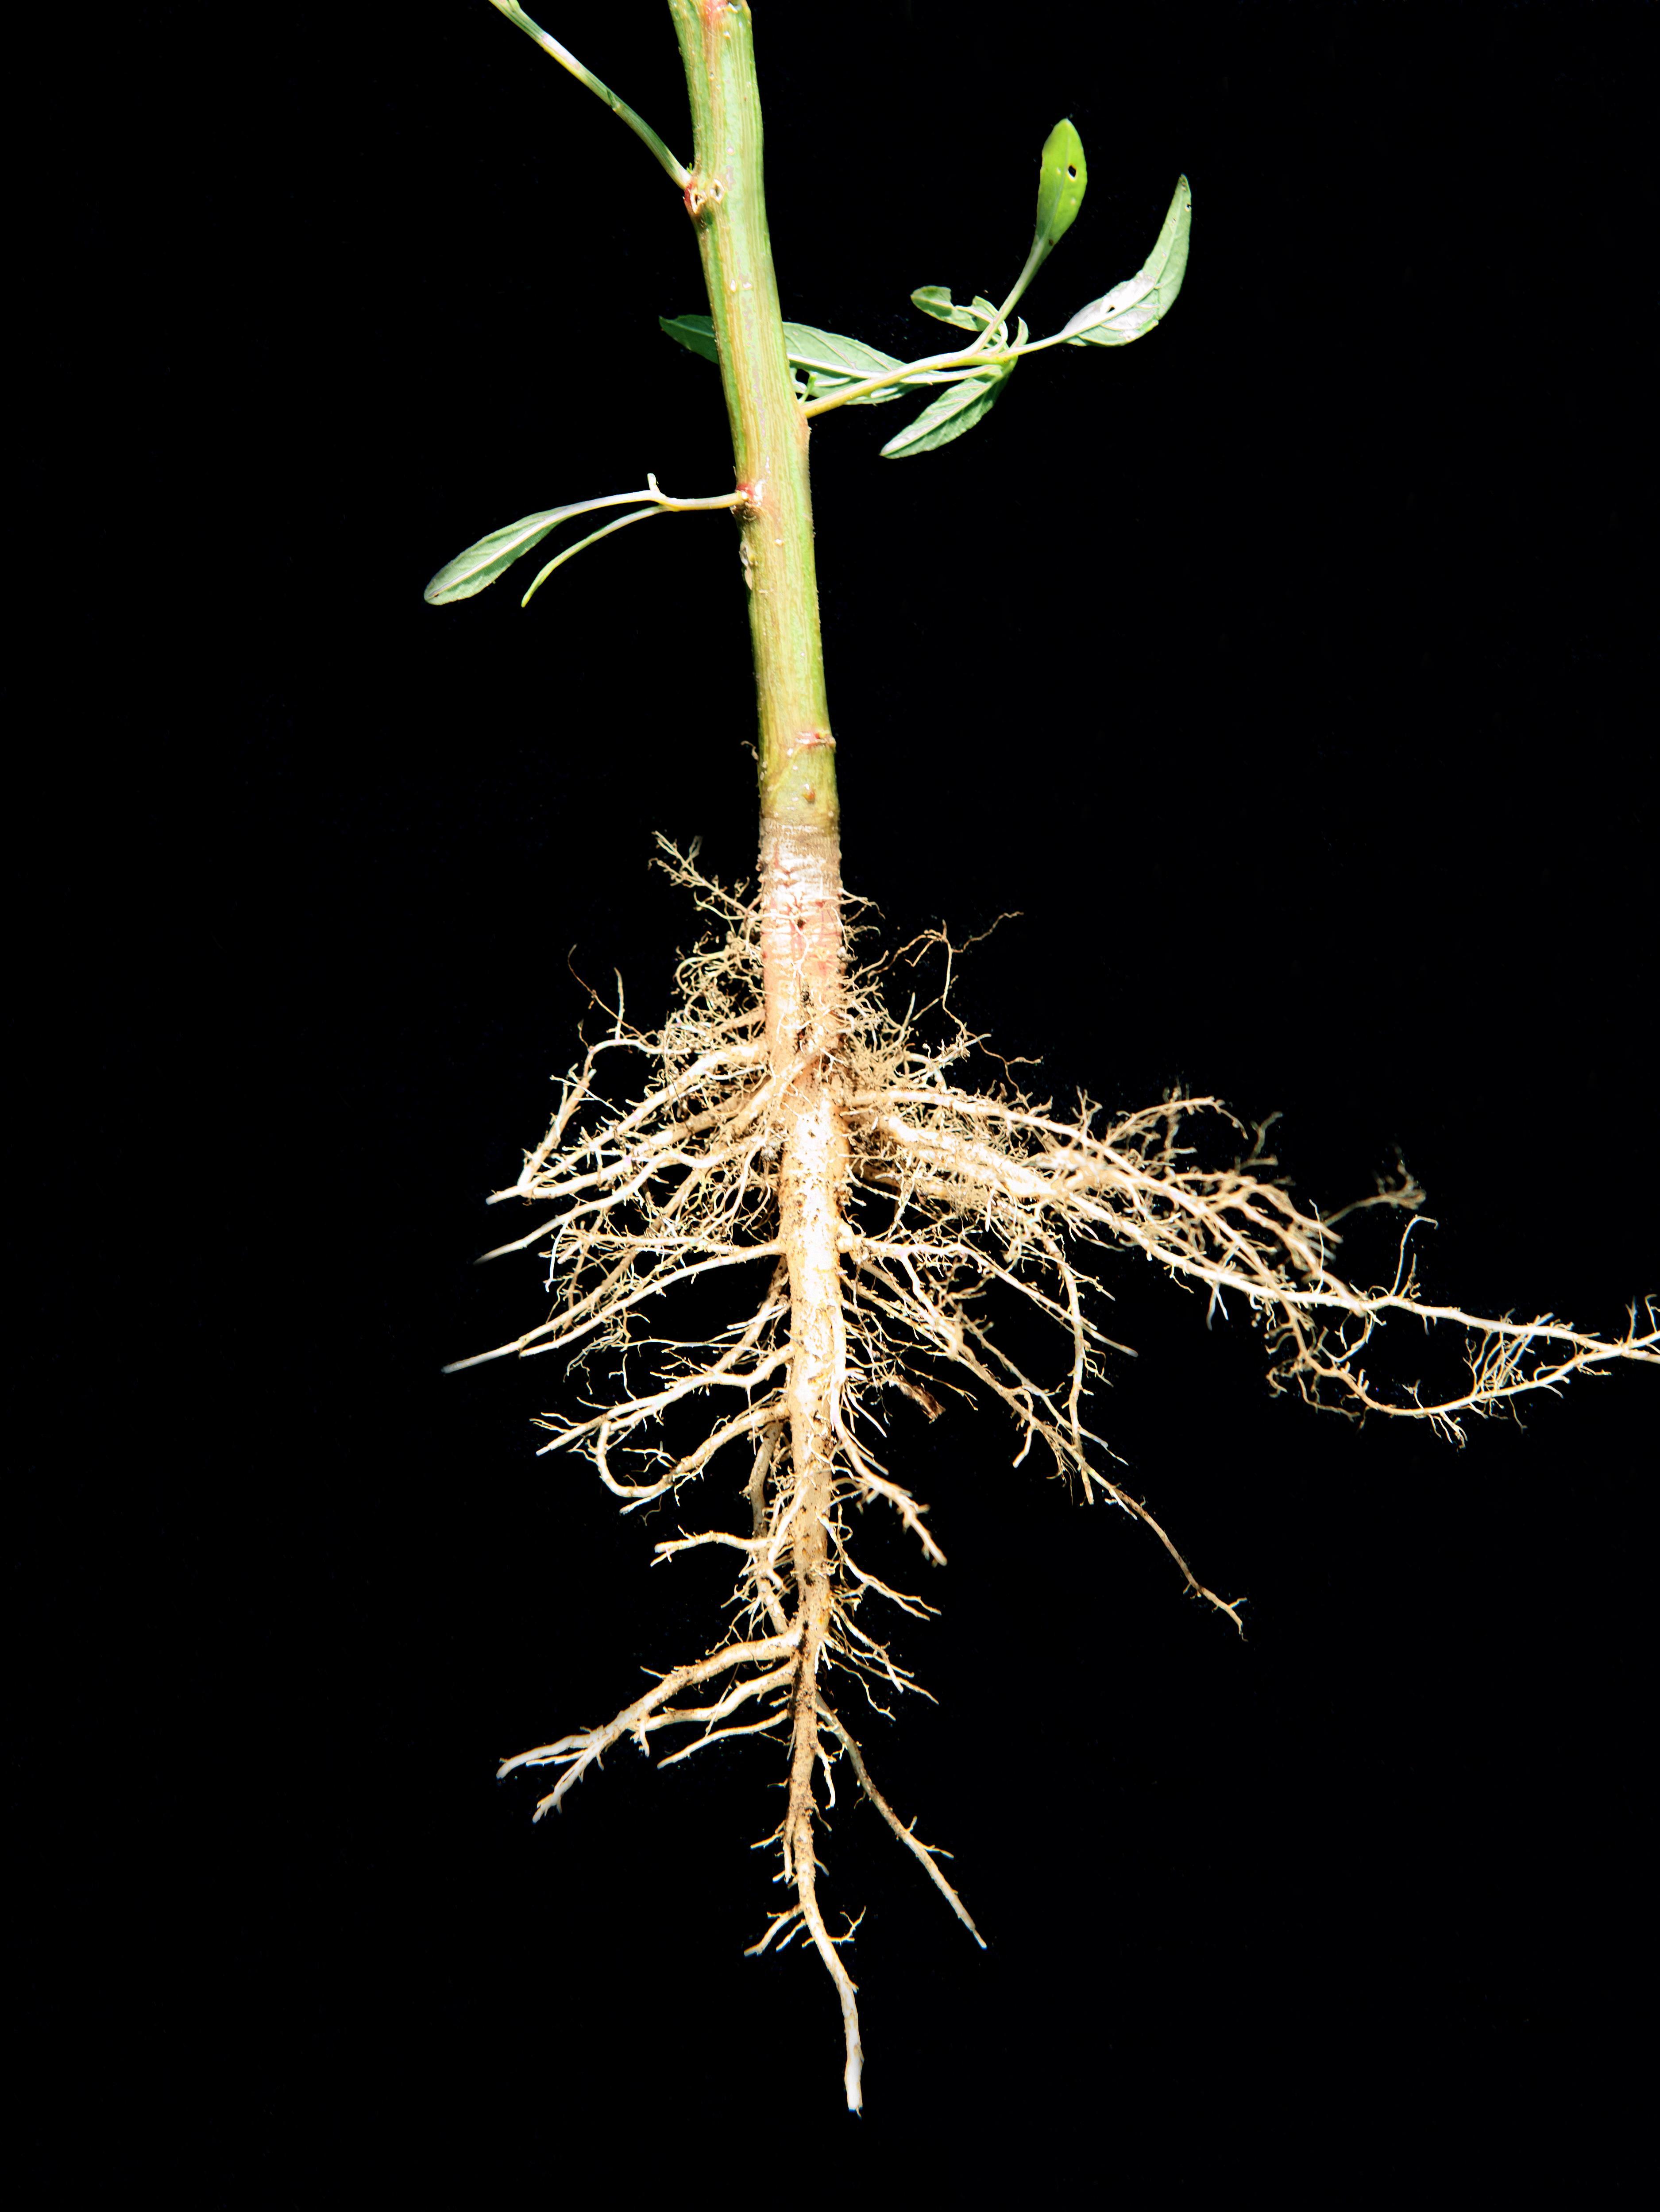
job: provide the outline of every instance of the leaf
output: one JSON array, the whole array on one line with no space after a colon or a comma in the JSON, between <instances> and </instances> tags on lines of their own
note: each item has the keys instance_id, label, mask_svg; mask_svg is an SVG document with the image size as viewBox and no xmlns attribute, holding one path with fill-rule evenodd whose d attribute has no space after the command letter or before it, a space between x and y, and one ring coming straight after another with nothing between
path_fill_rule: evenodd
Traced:
<instances>
[{"instance_id":1,"label":"leaf","mask_svg":"<svg viewBox=\"0 0 1660 2212\"><path fill-rule=\"evenodd\" d=\"M702 315L687 315L673 318L660 318L660 327L667 334L695 353L711 361L718 362L719 356L711 319Z\"/></svg>"},{"instance_id":2,"label":"leaf","mask_svg":"<svg viewBox=\"0 0 1660 2212\"><path fill-rule=\"evenodd\" d=\"M793 368L807 372L806 397L830 396L846 385L900 368L904 365L894 357L856 340L796 323L783 324L787 355ZM712 319L702 314L658 319L664 331L702 357L718 362L718 349ZM896 390L871 393L848 404L874 404L902 395Z\"/></svg>"},{"instance_id":3,"label":"leaf","mask_svg":"<svg viewBox=\"0 0 1660 2212\"><path fill-rule=\"evenodd\" d=\"M997 311L992 303L978 295L970 306L954 305L948 288L935 286L919 289L911 295L912 302L922 312L957 327L977 332L996 319Z\"/></svg>"},{"instance_id":4,"label":"leaf","mask_svg":"<svg viewBox=\"0 0 1660 2212\"><path fill-rule=\"evenodd\" d=\"M903 368L905 363L857 340L793 322L782 325L791 366L808 372L808 398L827 397L851 383ZM903 395L897 388L866 394L847 404L878 404Z\"/></svg>"},{"instance_id":5,"label":"leaf","mask_svg":"<svg viewBox=\"0 0 1660 2212\"><path fill-rule=\"evenodd\" d=\"M1080 137L1070 120L1064 118L1055 126L1045 143L1041 159L1040 181L1033 252L1047 255L1075 220L1086 190L1087 171Z\"/></svg>"},{"instance_id":6,"label":"leaf","mask_svg":"<svg viewBox=\"0 0 1660 2212\"><path fill-rule=\"evenodd\" d=\"M1012 359L988 374L951 385L880 450L882 458L904 458L936 449L956 440L977 424L990 410L1012 374L1015 363Z\"/></svg>"},{"instance_id":7,"label":"leaf","mask_svg":"<svg viewBox=\"0 0 1660 2212\"><path fill-rule=\"evenodd\" d=\"M915 289L910 295L913 304L924 313L962 329L976 330L982 325L969 307L954 305L948 287L930 286Z\"/></svg>"},{"instance_id":8,"label":"leaf","mask_svg":"<svg viewBox=\"0 0 1660 2212\"><path fill-rule=\"evenodd\" d=\"M623 494L570 505L531 515L485 536L451 561L431 579L423 595L429 605L446 604L476 595L502 575L508 567L532 549L566 518L626 503L637 494Z\"/></svg>"},{"instance_id":9,"label":"leaf","mask_svg":"<svg viewBox=\"0 0 1660 2212\"><path fill-rule=\"evenodd\" d=\"M1169 310L1180 291L1189 255L1191 200L1188 179L1181 178L1155 246L1142 270L1074 314L1059 333L1069 344L1116 345L1128 344L1152 329Z\"/></svg>"},{"instance_id":10,"label":"leaf","mask_svg":"<svg viewBox=\"0 0 1660 2212\"><path fill-rule=\"evenodd\" d=\"M544 566L521 599L520 606L526 608L535 593L555 571L594 543L642 520L653 518L666 511L654 505L636 509L603 526L567 548Z\"/></svg>"}]
</instances>

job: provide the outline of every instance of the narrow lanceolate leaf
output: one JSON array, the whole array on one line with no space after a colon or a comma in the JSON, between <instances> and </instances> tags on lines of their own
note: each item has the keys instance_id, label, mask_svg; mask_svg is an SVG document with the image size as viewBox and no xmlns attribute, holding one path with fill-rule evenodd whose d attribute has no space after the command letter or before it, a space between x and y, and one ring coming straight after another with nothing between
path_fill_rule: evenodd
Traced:
<instances>
[{"instance_id":1,"label":"narrow lanceolate leaf","mask_svg":"<svg viewBox=\"0 0 1660 2212\"><path fill-rule=\"evenodd\" d=\"M603 526L564 550L544 565L521 598L520 605L526 608L539 587L560 568L593 544L642 520L653 518L666 511L660 507L650 506L636 509Z\"/></svg>"},{"instance_id":2,"label":"narrow lanceolate leaf","mask_svg":"<svg viewBox=\"0 0 1660 2212\"><path fill-rule=\"evenodd\" d=\"M981 422L994 405L1016 366L1012 360L987 373L950 386L880 450L882 458L904 458L931 451L953 441Z\"/></svg>"},{"instance_id":3,"label":"narrow lanceolate leaf","mask_svg":"<svg viewBox=\"0 0 1660 2212\"><path fill-rule=\"evenodd\" d=\"M848 385L903 368L903 362L858 340L789 321L782 325L791 366L807 373L807 398L829 397ZM877 404L903 396L898 388L890 388L850 401L848 404Z\"/></svg>"},{"instance_id":4,"label":"narrow lanceolate leaf","mask_svg":"<svg viewBox=\"0 0 1660 2212\"><path fill-rule=\"evenodd\" d=\"M535 514L487 535L452 560L432 578L423 596L429 604L441 605L473 596L495 581L508 568L545 538L561 522L574 516L627 503L640 495L632 493L609 496Z\"/></svg>"},{"instance_id":5,"label":"narrow lanceolate leaf","mask_svg":"<svg viewBox=\"0 0 1660 2212\"><path fill-rule=\"evenodd\" d=\"M1117 345L1127 344L1152 329L1167 313L1180 290L1189 254L1191 204L1188 179L1181 178L1152 252L1136 276L1122 283L1073 315L1060 333L1071 344Z\"/></svg>"},{"instance_id":6,"label":"narrow lanceolate leaf","mask_svg":"<svg viewBox=\"0 0 1660 2212\"><path fill-rule=\"evenodd\" d=\"M660 318L660 326L665 332L702 357L718 362L719 356L711 318L701 315L684 315L672 318Z\"/></svg>"}]
</instances>

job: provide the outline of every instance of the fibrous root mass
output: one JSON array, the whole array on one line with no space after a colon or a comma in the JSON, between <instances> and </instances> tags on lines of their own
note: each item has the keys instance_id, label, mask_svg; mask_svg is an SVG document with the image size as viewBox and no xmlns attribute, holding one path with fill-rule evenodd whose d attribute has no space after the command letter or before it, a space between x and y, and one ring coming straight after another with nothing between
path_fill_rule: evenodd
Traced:
<instances>
[{"instance_id":1,"label":"fibrous root mass","mask_svg":"<svg viewBox=\"0 0 1660 2212\"><path fill-rule=\"evenodd\" d=\"M631 1028L619 1003L563 1084L550 1127L512 1188L494 1194L536 1205L536 1224L496 1252L540 1252L548 1262L549 1317L483 1358L560 1354L585 1378L587 1405L546 1419L550 1450L581 1450L625 1510L691 1497L718 1460L748 1507L654 1547L661 1559L708 1545L731 1552L737 1575L726 1632L611 1717L505 1760L558 1772L539 1818L619 1741L677 1744L663 1765L737 1735L772 1739L788 1762L785 1808L775 1836L784 1899L753 1950L807 1935L836 1984L844 2022L848 2103L860 2105L861 2057L854 1987L820 1905L815 1842L844 1758L860 1788L976 1937L970 1915L932 1852L877 1790L846 1711L851 1690L872 1701L917 1686L882 1641L880 1609L931 1610L862 1567L852 1549L860 1507L894 1513L931 1560L941 1559L926 1510L882 1457L884 1400L900 1393L932 1415L953 1389L1002 1405L1018 1447L1147 1526L1195 1594L1238 1623L1237 1607L1201 1583L1147 1507L1109 1472L1114 1456L1087 1424L1092 1386L1116 1351L1095 1317L1105 1295L1091 1268L1110 1254L1140 1254L1216 1303L1237 1300L1263 1329L1272 1382L1323 1407L1426 1420L1456 1441L1463 1421L1613 1362L1658 1359L1654 1301L1609 1340L1555 1322L1484 1318L1425 1300L1415 1279L1409 1231L1423 1194L1403 1175L1359 1204L1406 1214L1389 1281L1357 1289L1338 1271L1339 1221L1294 1201L1265 1145L1213 1098L1177 1096L1115 1119L1083 1100L1070 1115L1021 1094L1003 1064L984 1089L958 1078L981 1050L950 1007L951 945L935 933L862 970L847 955L834 841L782 830L763 844L761 902L733 897L666 848L666 863L713 924L678 970L672 1011L660 1035ZM1467 1370L1458 1389L1436 1399L1373 1375L1387 1323L1406 1318L1460 1333ZM1035 1376L999 1342L1000 1292L1053 1324L1054 1369ZM729 1288L730 1319L688 1341L670 1327L691 1285ZM896 981L926 952L946 978L929 1005L899 1004Z\"/></svg>"}]
</instances>

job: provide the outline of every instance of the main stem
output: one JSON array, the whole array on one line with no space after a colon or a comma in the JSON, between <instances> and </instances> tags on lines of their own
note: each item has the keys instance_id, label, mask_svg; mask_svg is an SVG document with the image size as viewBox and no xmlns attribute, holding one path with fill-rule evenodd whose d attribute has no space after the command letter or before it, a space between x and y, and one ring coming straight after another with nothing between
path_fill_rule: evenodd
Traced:
<instances>
[{"instance_id":1,"label":"main stem","mask_svg":"<svg viewBox=\"0 0 1660 2212\"><path fill-rule=\"evenodd\" d=\"M837 1989L845 2027L847 2102L859 2108L861 2056L854 1987L822 1918L813 1837L820 1714L817 1676L834 1605L829 1534L846 1352L839 1275L848 1162L847 1127L836 1084L843 985L837 797L818 606L808 465L809 428L797 399L787 361L763 198L761 115L748 0L669 0L687 76L694 130L694 167L683 197L697 233L744 505L737 510L751 629L759 720L761 923L767 1043L781 1113L780 1227L790 1280L789 1455L780 1455L791 1535L799 1645L782 1859L805 1923Z\"/></svg>"}]
</instances>

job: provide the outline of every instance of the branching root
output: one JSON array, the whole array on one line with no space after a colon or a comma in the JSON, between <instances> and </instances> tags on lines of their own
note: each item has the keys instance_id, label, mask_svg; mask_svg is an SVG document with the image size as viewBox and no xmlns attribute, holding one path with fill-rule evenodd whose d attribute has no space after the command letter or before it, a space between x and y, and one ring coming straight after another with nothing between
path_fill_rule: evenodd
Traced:
<instances>
[{"instance_id":1,"label":"branching root","mask_svg":"<svg viewBox=\"0 0 1660 2212\"><path fill-rule=\"evenodd\" d=\"M548 1317L479 1359L556 1354L587 1379L587 1403L545 1419L547 1449L583 1452L625 1510L683 1502L720 1460L749 1508L747 1527L710 1527L658 1542L661 1561L708 1546L730 1551L737 1571L727 1633L705 1656L677 1667L610 1721L505 1761L562 1771L538 1817L625 1737L646 1751L678 1730L692 1732L665 1765L717 1742L757 1735L787 1747L787 1808L773 1838L789 1900L752 1950L806 1936L834 1980L843 2017L848 2105L858 2107L861 2058L854 1989L819 1905L816 1789L845 1757L862 1793L979 1942L970 1915L937 1862L873 1784L858 1741L825 1696L826 1674L852 1676L872 1702L919 1686L866 1621L871 1601L919 1616L932 1609L859 1565L850 1549L856 1513L867 1504L891 1510L933 1562L943 1558L920 1504L879 1456L885 1404L902 1395L933 1417L946 1394L994 1400L1012 1422L1018 1464L1034 1450L1081 1493L1117 1504L1155 1534L1193 1592L1240 1626L1238 1605L1204 1586L1149 1509L1108 1471L1114 1455L1086 1420L1092 1392L1120 1346L1098 1326L1102 1261L1137 1255L1207 1297L1213 1314L1237 1300L1264 1332L1271 1386L1352 1414L1414 1419L1460 1442L1466 1421L1625 1362L1660 1363L1654 1298L1607 1339L1555 1320L1482 1317L1422 1295L1411 1237L1424 1194L1404 1174L1341 1213L1310 1211L1278 1179L1267 1125L1251 1131L1213 1097L1177 1096L1114 1118L1084 1099L1070 1114L1022 1095L1002 1071L987 1089L965 1088L957 1073L979 1047L949 1007L952 948L937 933L832 988L811 977L781 1012L762 915L670 853L666 864L714 925L678 970L673 1010L660 1034L631 1027L619 1002L563 1084L548 1133L497 1201L528 1202L538 1218L496 1254L537 1251L548 1266ZM1458 1337L1464 1378L1439 1395L1393 1379L1383 1364L1388 1326L1406 1321ZM1385 1281L1359 1288L1338 1269L1339 1221L1368 1208L1406 1214ZM1058 1350L1052 1373L1034 1375L1004 1347L997 1321L1012 1300L1051 1327ZM930 1006L890 1011L897 968L930 951L943 956L946 983Z\"/></svg>"}]
</instances>

